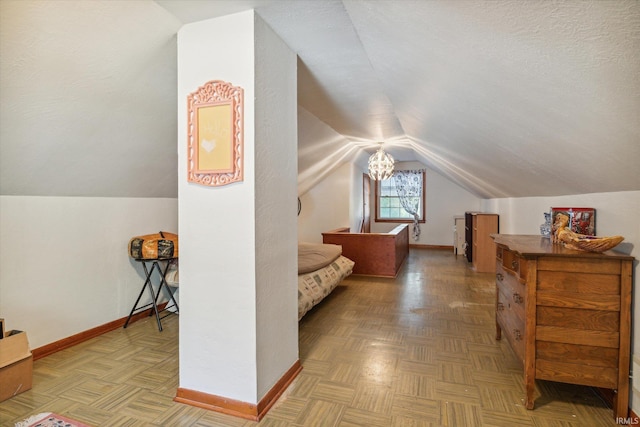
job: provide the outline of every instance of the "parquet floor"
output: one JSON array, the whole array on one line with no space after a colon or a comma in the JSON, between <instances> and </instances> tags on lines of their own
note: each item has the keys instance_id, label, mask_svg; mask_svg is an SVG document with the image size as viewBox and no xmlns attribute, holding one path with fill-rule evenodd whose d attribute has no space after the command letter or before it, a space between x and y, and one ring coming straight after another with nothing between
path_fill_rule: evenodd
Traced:
<instances>
[{"instance_id":1,"label":"parquet floor","mask_svg":"<svg viewBox=\"0 0 640 427\"><path fill-rule=\"evenodd\" d=\"M260 424L172 402L178 383L178 316L171 316L163 320L164 331L159 333L152 319L137 322L125 330L120 329L34 362L34 388L0 404L0 426L8 426L32 414L47 411L57 412L95 426L185 426L194 427L217 426L342 426L386 427L391 426L482 426L588 427L616 425L612 412L590 388L542 381L537 382L536 410L528 411L523 406L522 370L507 343L495 341L493 275L472 273L463 259L443 250L413 249L397 280L349 277L319 306L307 314L300 323L300 359L304 369Z\"/></svg>"}]
</instances>

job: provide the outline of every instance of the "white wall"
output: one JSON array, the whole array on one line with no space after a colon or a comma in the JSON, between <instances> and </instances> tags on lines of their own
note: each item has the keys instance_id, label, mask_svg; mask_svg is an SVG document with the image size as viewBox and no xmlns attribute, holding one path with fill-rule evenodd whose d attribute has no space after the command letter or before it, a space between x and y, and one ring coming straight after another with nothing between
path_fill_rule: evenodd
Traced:
<instances>
[{"instance_id":1,"label":"white wall","mask_svg":"<svg viewBox=\"0 0 640 427\"><path fill-rule=\"evenodd\" d=\"M8 196L0 196L0 313L6 320L8 328L27 331L31 348L37 348L128 315L144 282L143 267L128 256L128 242L133 236L164 231L177 233L177 198L111 198Z\"/></svg>"},{"instance_id":2,"label":"white wall","mask_svg":"<svg viewBox=\"0 0 640 427\"><path fill-rule=\"evenodd\" d=\"M254 12L249 11L186 25L178 33L179 218L181 246L180 277L180 387L186 389L255 404L263 394L297 359L297 328L295 226L296 141L295 136L295 58L263 23L257 24L254 32ZM187 124L186 100L189 93L211 80L221 80L244 88L244 181L221 187L207 187L186 182ZM264 320L273 325L257 325ZM269 298L268 292L272 293L277 302ZM253 59L256 52L262 62Z\"/></svg>"},{"instance_id":3,"label":"white wall","mask_svg":"<svg viewBox=\"0 0 640 427\"><path fill-rule=\"evenodd\" d=\"M177 198L177 157L175 151L176 42L175 34L182 23L155 1L78 1L0 0L0 92L2 99L0 114L0 194L9 195L163 198Z\"/></svg>"},{"instance_id":4,"label":"white wall","mask_svg":"<svg viewBox=\"0 0 640 427\"><path fill-rule=\"evenodd\" d=\"M257 328L258 400L267 393L298 358L297 230L296 226L297 152L297 57L257 14L255 21L256 64L256 144L255 149L256 187L255 202L256 250Z\"/></svg>"},{"instance_id":5,"label":"white wall","mask_svg":"<svg viewBox=\"0 0 640 427\"><path fill-rule=\"evenodd\" d=\"M303 108L298 106L298 150L297 154L298 164L298 194L303 195L335 170L345 163L357 162L366 154L362 149L360 144L350 141ZM366 165L366 158L364 164Z\"/></svg>"},{"instance_id":6,"label":"white wall","mask_svg":"<svg viewBox=\"0 0 640 427\"><path fill-rule=\"evenodd\" d=\"M410 244L427 245L439 245L454 246L453 230L454 226L454 216L463 214L467 211L479 211L482 200L436 172L427 168L425 180L426 188L426 222L420 224L421 233L419 240L415 241L410 236ZM374 184L372 181L371 201L372 232L387 232L396 227L399 223L378 223L374 222L375 198ZM398 169L421 169L425 167L419 163L413 162L398 163Z\"/></svg>"},{"instance_id":7,"label":"white wall","mask_svg":"<svg viewBox=\"0 0 640 427\"><path fill-rule=\"evenodd\" d=\"M549 211L550 207L591 207L596 209L596 235L604 236L611 235L622 235L626 240L614 249L635 256L634 271L634 288L638 281L638 261L640 257L640 191L628 191L630 192L598 193L552 197L510 198L485 200L482 209L498 213L500 217L500 232L504 234L539 234L539 227L544 221L543 213ZM633 327L632 345L633 351L633 387L631 397L631 407L637 414L640 410L640 316L632 315ZM632 313L638 313L640 309L640 294L635 288Z\"/></svg>"},{"instance_id":8,"label":"white wall","mask_svg":"<svg viewBox=\"0 0 640 427\"><path fill-rule=\"evenodd\" d=\"M426 200L426 223L421 225L421 232L420 239L416 242L410 239L410 244L445 245L450 246L454 245L454 216L463 214L467 211L479 210L481 199L434 171L427 169L426 176L427 189Z\"/></svg>"},{"instance_id":9,"label":"white wall","mask_svg":"<svg viewBox=\"0 0 640 427\"><path fill-rule=\"evenodd\" d=\"M350 164L351 181L351 185L349 201L349 216L350 220L349 225L350 229L355 232L359 232L363 218L363 172L356 164Z\"/></svg>"},{"instance_id":10,"label":"white wall","mask_svg":"<svg viewBox=\"0 0 640 427\"><path fill-rule=\"evenodd\" d=\"M349 163L344 163L300 197L302 208L298 220L298 241L317 243L322 243L322 233L336 228L352 226L351 207L352 191L357 185L353 165ZM362 191L360 188L360 199Z\"/></svg>"}]
</instances>

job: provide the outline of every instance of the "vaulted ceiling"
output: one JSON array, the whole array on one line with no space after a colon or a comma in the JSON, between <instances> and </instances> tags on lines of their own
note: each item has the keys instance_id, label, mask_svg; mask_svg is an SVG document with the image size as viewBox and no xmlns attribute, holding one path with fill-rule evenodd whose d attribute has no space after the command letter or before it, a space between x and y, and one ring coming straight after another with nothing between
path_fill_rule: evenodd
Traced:
<instances>
[{"instance_id":1,"label":"vaulted ceiling","mask_svg":"<svg viewBox=\"0 0 640 427\"><path fill-rule=\"evenodd\" d=\"M253 8L298 55L299 169L302 192L343 161L364 162L381 140L398 161L420 161L480 197L542 196L640 190L640 2L633 0L547 2L536 1L360 0L239 0L193 1L170 0L50 2L3 0L0 4L0 194L169 197L177 196L176 113L176 31L184 24Z\"/></svg>"}]
</instances>

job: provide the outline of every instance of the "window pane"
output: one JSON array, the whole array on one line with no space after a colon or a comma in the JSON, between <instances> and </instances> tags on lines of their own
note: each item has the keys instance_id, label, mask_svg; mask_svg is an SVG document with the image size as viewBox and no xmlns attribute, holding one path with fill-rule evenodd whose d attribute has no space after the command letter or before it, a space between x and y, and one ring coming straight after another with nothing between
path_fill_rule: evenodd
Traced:
<instances>
[{"instance_id":1,"label":"window pane","mask_svg":"<svg viewBox=\"0 0 640 427\"><path fill-rule=\"evenodd\" d=\"M413 220L413 216L404 210L396 189L393 178L388 180L376 181L379 208L377 213L379 219L393 220L397 219L405 221L408 220ZM408 204L412 207L417 208L418 217L423 221L422 203L423 205L422 197L424 197L424 175L420 173L419 178L422 182L423 186L423 191L422 196L416 197L411 197Z\"/></svg>"}]
</instances>

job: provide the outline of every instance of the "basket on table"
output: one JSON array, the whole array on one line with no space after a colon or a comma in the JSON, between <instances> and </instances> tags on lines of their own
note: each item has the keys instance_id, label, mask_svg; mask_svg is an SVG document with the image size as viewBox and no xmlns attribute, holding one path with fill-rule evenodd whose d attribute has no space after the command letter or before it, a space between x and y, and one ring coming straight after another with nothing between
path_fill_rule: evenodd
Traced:
<instances>
[{"instance_id":1,"label":"basket on table","mask_svg":"<svg viewBox=\"0 0 640 427\"><path fill-rule=\"evenodd\" d=\"M136 260L157 259L167 259L178 258L178 235L162 231L158 233L133 237L129 242L129 255Z\"/></svg>"}]
</instances>

